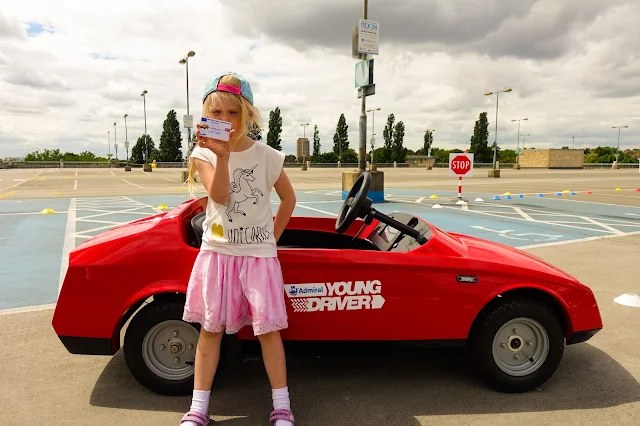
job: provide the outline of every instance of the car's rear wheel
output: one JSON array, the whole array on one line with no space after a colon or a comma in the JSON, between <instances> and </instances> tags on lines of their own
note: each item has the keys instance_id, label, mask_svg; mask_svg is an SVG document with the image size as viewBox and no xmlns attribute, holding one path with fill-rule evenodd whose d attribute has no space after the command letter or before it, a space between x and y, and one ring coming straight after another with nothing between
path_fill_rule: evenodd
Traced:
<instances>
[{"instance_id":1,"label":"car's rear wheel","mask_svg":"<svg viewBox=\"0 0 640 426\"><path fill-rule=\"evenodd\" d=\"M542 301L525 299L508 301L489 312L481 318L470 339L470 345L474 363L479 374L492 388L504 392L525 392L536 388L548 380L556 370L562 358L565 344L562 322L553 310Z\"/></svg>"}]
</instances>

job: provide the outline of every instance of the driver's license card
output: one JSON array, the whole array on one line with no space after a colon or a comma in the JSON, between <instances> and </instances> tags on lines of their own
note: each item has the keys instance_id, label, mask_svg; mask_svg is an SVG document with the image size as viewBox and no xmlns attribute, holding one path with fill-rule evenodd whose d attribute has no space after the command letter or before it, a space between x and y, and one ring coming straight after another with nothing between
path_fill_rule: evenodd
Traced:
<instances>
[{"instance_id":1,"label":"driver's license card","mask_svg":"<svg viewBox=\"0 0 640 426\"><path fill-rule=\"evenodd\" d=\"M229 141L232 123L209 118L202 116L200 126L200 134L201 136L225 141Z\"/></svg>"}]
</instances>

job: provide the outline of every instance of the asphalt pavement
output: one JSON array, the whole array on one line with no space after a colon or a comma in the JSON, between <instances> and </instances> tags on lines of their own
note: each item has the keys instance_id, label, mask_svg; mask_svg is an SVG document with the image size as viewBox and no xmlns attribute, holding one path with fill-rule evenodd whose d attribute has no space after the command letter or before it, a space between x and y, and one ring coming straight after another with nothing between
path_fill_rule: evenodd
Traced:
<instances>
[{"instance_id":1,"label":"asphalt pavement","mask_svg":"<svg viewBox=\"0 0 640 426\"><path fill-rule=\"evenodd\" d=\"M486 205L470 203L467 211L450 200L458 183L440 170L386 170L390 202L383 208L416 209L448 226L457 223L495 239L505 238L490 230L473 228L506 225L494 231L516 230L508 235L522 234L525 226L533 226L538 234L579 232L579 239L548 241L511 241L574 275L593 288L603 316L604 329L588 342L568 347L558 371L542 388L525 394L507 395L488 390L474 375L464 350L355 351L348 353L292 352L288 358L291 399L299 425L511 425L516 424L567 425L601 424L636 425L640 416L640 363L637 327L640 322L640 309L616 304L613 299L626 292L640 293L637 270L640 236L633 234L640 203L640 176L636 170L558 171L504 171L501 179L488 179L484 170L463 183L463 192L484 197ZM0 338L6 348L0 368L0 425L160 425L176 425L189 404L190 397L163 397L147 391L130 376L121 352L112 357L70 355L53 333L51 298L17 304L18 308L0 311ZM189 195L179 182L179 171L164 170L125 176L123 170L55 170L0 171L0 249L4 258L10 254L3 277L15 260L31 256L28 248L43 234L52 237L51 246L42 250L43 259L51 257L50 271L60 271L59 246L64 246L66 227L54 221L67 222L70 199L80 200L80 208L109 211L101 197L115 204L119 197L130 198L128 209L120 206L115 210L153 214L162 200L169 206ZM252 356L243 363L219 374L211 400L212 418L224 425L265 425L271 406L270 391L261 359ZM289 173L306 206L326 213L302 208L310 214L334 213L341 202L328 194L339 190L339 170L310 170L311 174L293 169ZM23 291L31 276L45 276L36 268L11 269L11 287L2 287L3 297L41 293L38 286ZM95 229L109 224L87 222L93 220L117 223L129 217L81 219L92 214L82 210L74 235L77 242L100 231ZM494 218L492 223L477 224L469 218ZM49 203L56 214L38 214ZM532 223L522 213L546 223ZM54 286L58 279L54 272L49 274ZM506 192L512 192L512 200L503 199ZM35 257L28 265L38 265Z\"/></svg>"}]
</instances>

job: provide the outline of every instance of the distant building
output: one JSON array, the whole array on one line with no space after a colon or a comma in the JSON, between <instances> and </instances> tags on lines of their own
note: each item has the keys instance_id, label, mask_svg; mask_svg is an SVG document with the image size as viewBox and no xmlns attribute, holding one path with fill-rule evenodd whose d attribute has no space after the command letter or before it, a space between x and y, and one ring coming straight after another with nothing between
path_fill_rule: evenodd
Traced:
<instances>
[{"instance_id":1,"label":"distant building","mask_svg":"<svg viewBox=\"0 0 640 426\"><path fill-rule=\"evenodd\" d=\"M309 139L307 138L298 138L297 140L296 157L303 160L309 157L310 156L310 152Z\"/></svg>"}]
</instances>

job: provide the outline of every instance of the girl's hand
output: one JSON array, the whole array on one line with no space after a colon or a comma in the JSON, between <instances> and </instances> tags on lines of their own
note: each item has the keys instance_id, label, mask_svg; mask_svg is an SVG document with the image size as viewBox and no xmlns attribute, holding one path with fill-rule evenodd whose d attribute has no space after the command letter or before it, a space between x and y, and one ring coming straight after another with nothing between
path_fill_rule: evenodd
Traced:
<instances>
[{"instance_id":1,"label":"girl's hand","mask_svg":"<svg viewBox=\"0 0 640 426\"><path fill-rule=\"evenodd\" d=\"M203 148L207 148L214 152L218 158L227 159L230 155L230 142L225 141L206 137L202 137L200 134L200 127L198 123L196 126L197 127L196 134L198 141L198 145ZM230 141L232 140L235 129L230 130Z\"/></svg>"}]
</instances>

